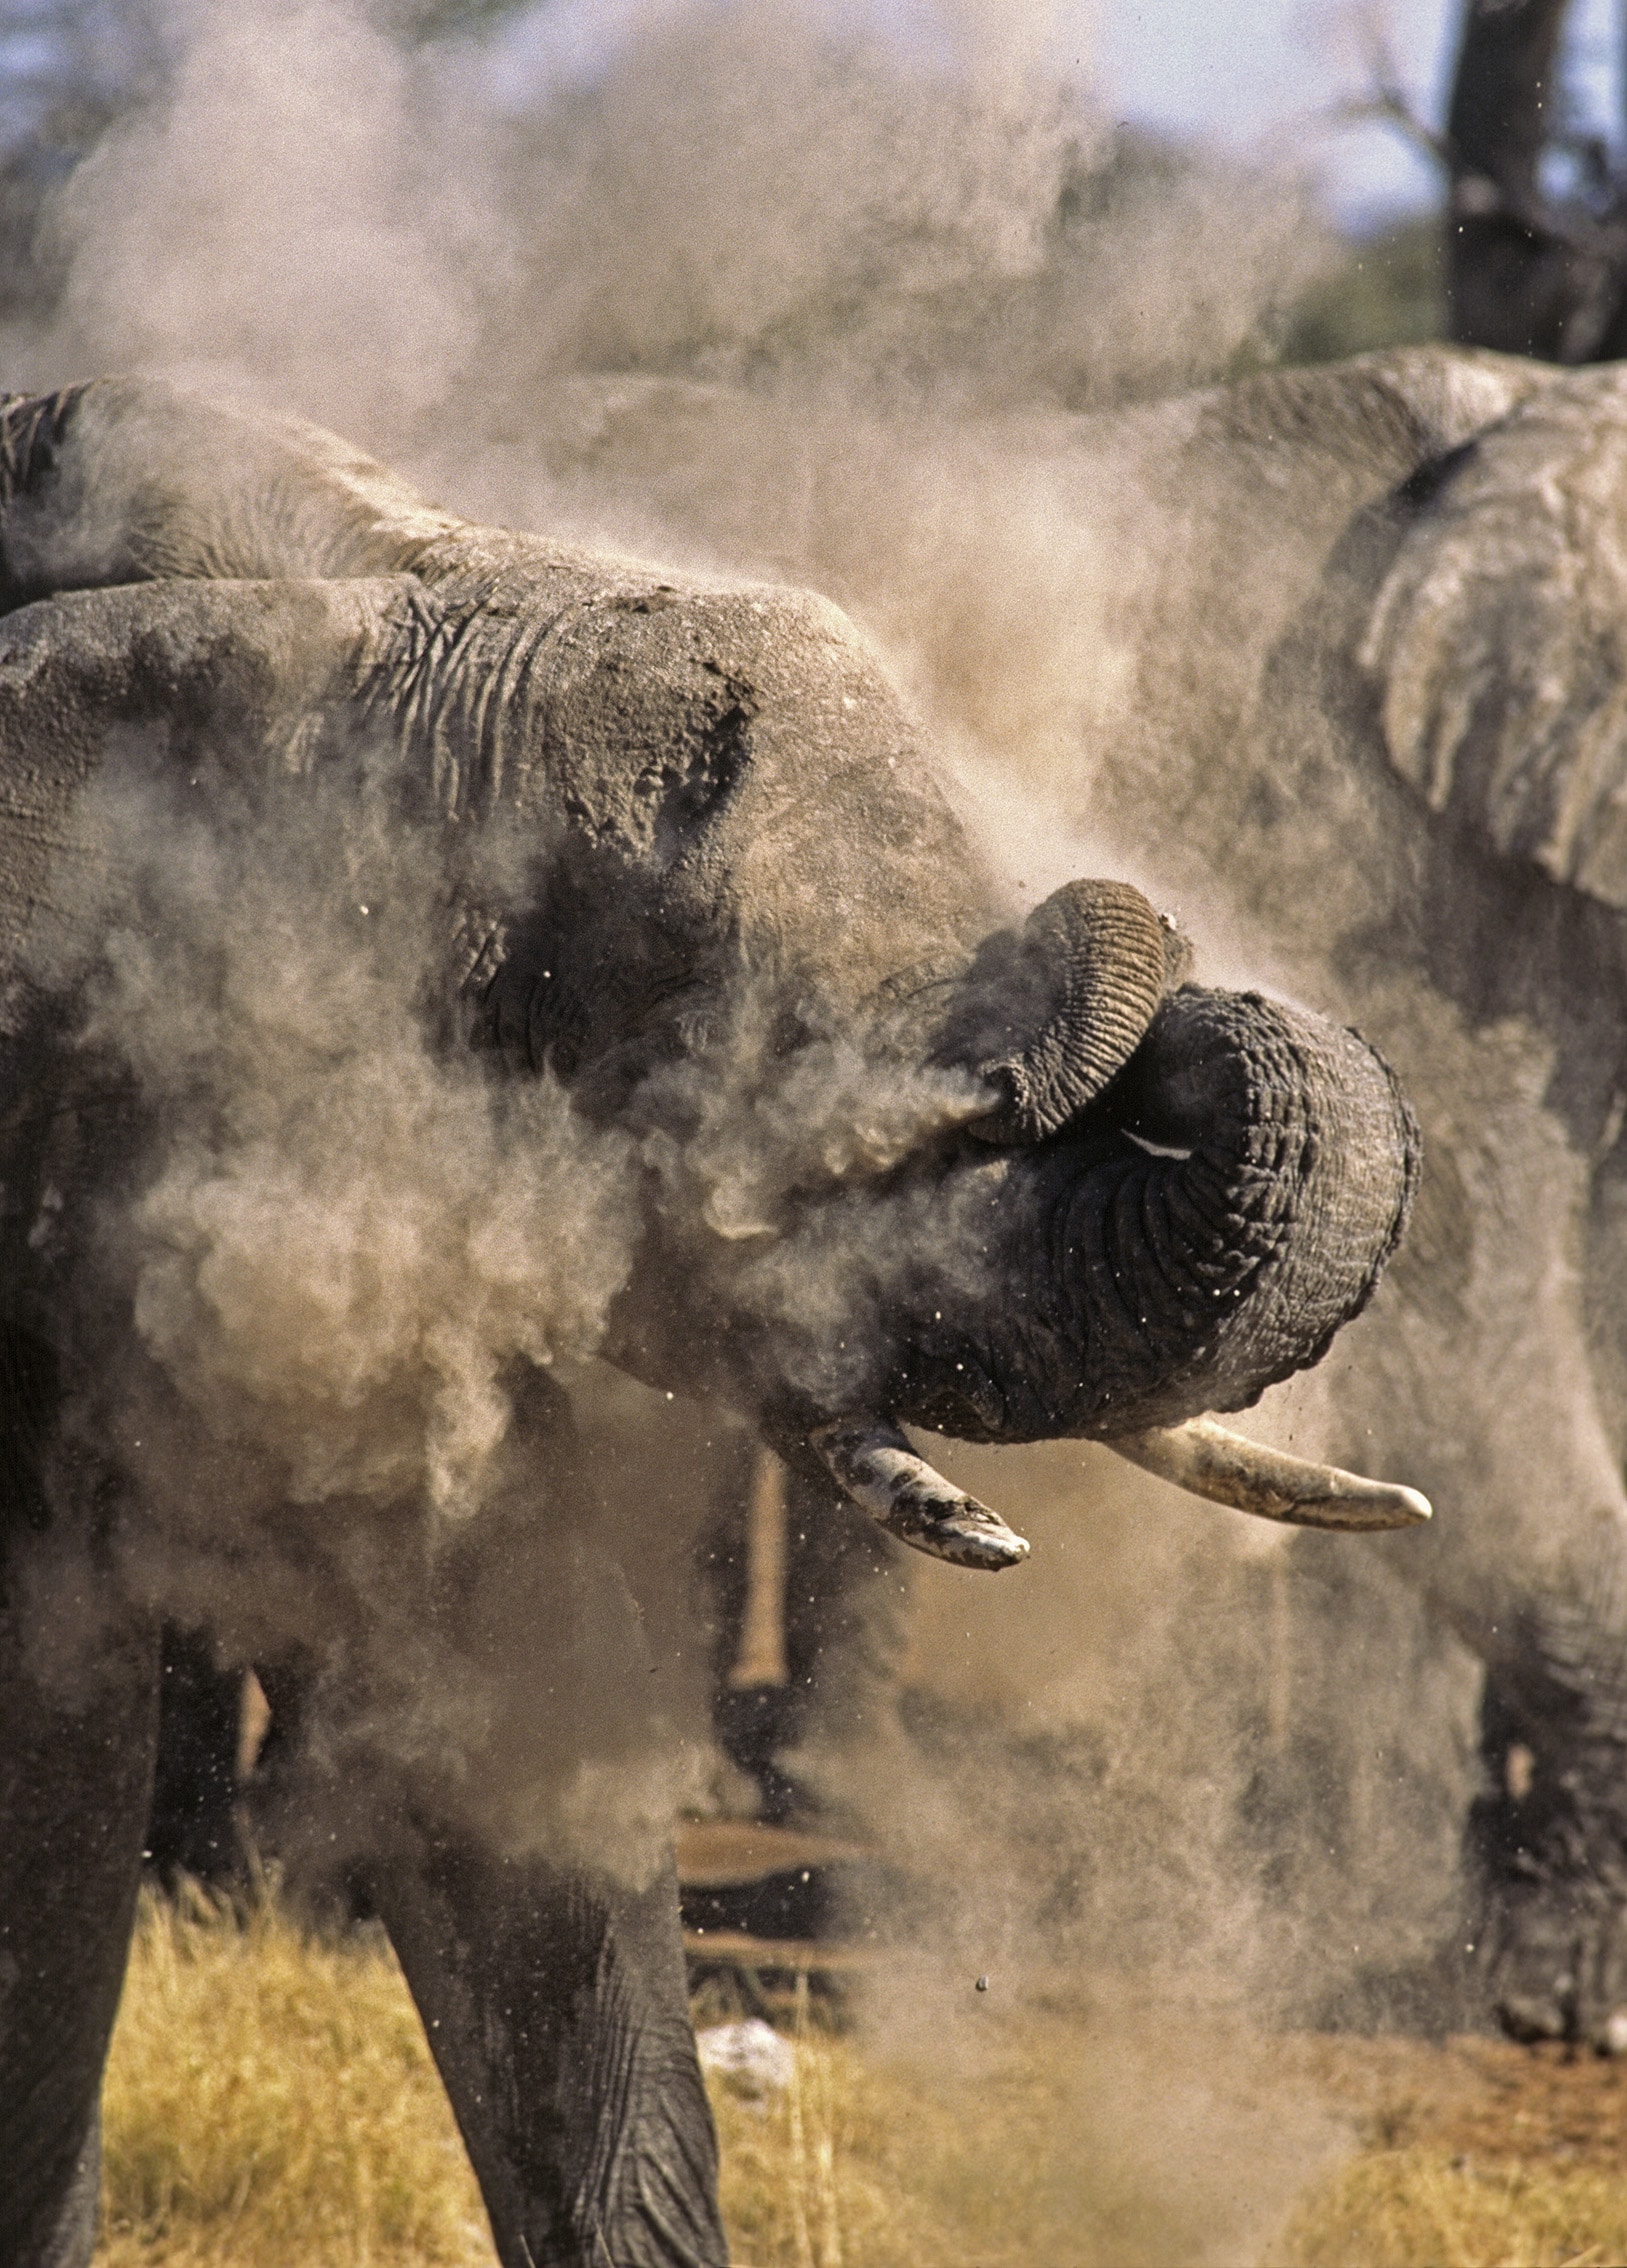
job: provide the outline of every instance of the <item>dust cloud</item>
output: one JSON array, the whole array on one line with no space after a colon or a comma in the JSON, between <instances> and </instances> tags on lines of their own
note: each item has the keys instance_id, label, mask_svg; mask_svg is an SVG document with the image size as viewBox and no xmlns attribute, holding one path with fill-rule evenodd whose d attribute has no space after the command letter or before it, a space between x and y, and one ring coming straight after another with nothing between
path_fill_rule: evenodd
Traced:
<instances>
[{"instance_id":1,"label":"dust cloud","mask_svg":"<svg viewBox=\"0 0 1627 2268\"><path fill-rule=\"evenodd\" d=\"M447 979L443 884L380 791L351 780L304 780L239 800L212 781L207 821L187 809L187 787L131 780L90 795L84 821L129 894L100 937L103 962L82 1037L134 1076L161 1166L126 1214L134 1321L147 1347L214 1432L270 1459L276 1498L301 1506L357 1496L389 1501L423 1493L441 1515L467 1518L507 1425L498 1373L517 1358L539 1366L592 1351L629 1265L628 1145L584 1127L549 1074L494 1090L469 1055L436 1049L427 1004ZM117 1266L117 1224L103 1241Z\"/></svg>"},{"instance_id":2,"label":"dust cloud","mask_svg":"<svg viewBox=\"0 0 1627 2268\"><path fill-rule=\"evenodd\" d=\"M112 125L46 217L62 290L50 314L3 336L7 385L43 389L105 369L156 371L330 424L418 482L438 503L681 562L814 581L860 616L933 721L968 813L1021 903L1073 873L1108 871L1142 883L1198 936L1209 979L1286 980L1165 846L1126 837L1090 775L1135 698L1129 629L1156 587L1151 516L1165 507L1106 461L1082 475L1099 505L1086 520L1050 477L1080 414L1269 361L1285 310L1332 256L1304 183L1125 140L1049 13L974 0L898 14L817 0L603 6L558 0L534 36L407 49L363 11L191 0L162 91ZM329 1651L337 1771L373 1741L490 1773L500 1837L631 1849L714 1767L703 1674L710 1644L689 1596L695 1542L740 1457L724 1424L570 1368L590 1355L628 1261L628 1157L542 1083L495 1101L423 1035L440 944L398 835L363 795L350 813L288 813L260 864L191 828L153 787L102 821L123 845L143 917L115 932L93 1038L115 1039L169 1134L163 1168L107 1238L133 1289L149 1372L120 1382L119 1424L161 1478L179 1401L223 1444L208 1496L172 1474L134 1575L158 1602L214 1619L228 1649L298 1630ZM1421 1949L1440 1898L1409 1916L1394 1891L1436 1868L1450 1900L1452 1836L1430 1817L1393 1821L1377 1785L1350 1794L1387 1849L1353 1933L1349 1895L1295 1823L1335 1703L1317 1635L1345 1610L1426 1658L1416 1609L1380 1565L1310 1577L1318 1614L1295 1622L1276 1544L1076 1446L950 1456L952 1468L1019 1520L1036 1561L998 1591L932 1566L908 1581L912 1634L901 1697L878 1696L860 1737L810 1742L809 1771L843 1812L936 1882L940 1980L987 1968L1039 1994L1060 1974L1116 1974L1139 1993L1297 2014L1362 1964L1362 1931L1387 1925ZM1179 2144L1189 2190L1236 2186L1239 2155L1254 2153L1249 2211L1212 2215L1204 2259L1242 2259L1319 2160L1323 2131L1226 2110L1223 2079L1194 2079L1131 2177L1153 2193ZM485 1526L499 1540L469 1593L514 1644L481 1649L501 1666L460 1683L414 1620L438 1554ZM592 1520L533 1499L522 1452L535 1435L560 1455L581 1457ZM559 1450L552 1406L516 1411L516 1362L569 1372L584 1446ZM635 1712L594 1668L637 1614L656 1653L651 1690ZM553 1690L602 1698L602 1736L571 1764ZM1326 1430L1313 1381L1263 1419L1304 1447ZM1120 2155L1192 2031L1121 2100ZM753 1204L720 1120L714 1149L727 1207ZM250 1611L231 1575L247 1547L266 1571ZM391 1507L415 1495L437 1522L406 1534ZM915 2022L953 1998L947 1981L916 1994ZM607 1535L637 1606L603 1573ZM1466 1728L1468 1702L1447 1677L1442 1706Z\"/></svg>"}]
</instances>

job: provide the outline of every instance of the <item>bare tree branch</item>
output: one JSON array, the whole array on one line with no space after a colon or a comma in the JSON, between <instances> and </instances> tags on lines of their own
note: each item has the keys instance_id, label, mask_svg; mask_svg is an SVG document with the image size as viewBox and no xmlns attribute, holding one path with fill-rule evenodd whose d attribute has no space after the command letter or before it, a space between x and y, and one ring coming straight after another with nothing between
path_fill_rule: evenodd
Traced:
<instances>
[{"instance_id":1,"label":"bare tree branch","mask_svg":"<svg viewBox=\"0 0 1627 2268\"><path fill-rule=\"evenodd\" d=\"M1355 26L1366 57L1367 90L1335 113L1346 120L1383 121L1439 167L1447 183L1446 268L1452 337L1462 341L1573 363L1627 351L1627 182L1598 136L1575 133L1560 98L1558 70L1567 0L1464 0L1461 36L1445 130L1429 125L1405 91L1388 36L1375 9L1366 10ZM1573 160L1579 185L1570 195L1553 195L1543 187L1543 160L1554 152Z\"/></svg>"}]
</instances>

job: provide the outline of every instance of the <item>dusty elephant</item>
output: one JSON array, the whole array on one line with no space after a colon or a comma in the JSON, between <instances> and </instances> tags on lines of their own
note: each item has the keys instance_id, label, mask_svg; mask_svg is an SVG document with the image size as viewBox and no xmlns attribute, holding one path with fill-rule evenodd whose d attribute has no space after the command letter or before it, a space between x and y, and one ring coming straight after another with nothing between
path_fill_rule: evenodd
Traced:
<instances>
[{"instance_id":1,"label":"dusty elephant","mask_svg":"<svg viewBox=\"0 0 1627 2268\"><path fill-rule=\"evenodd\" d=\"M1368 1296L1403 1227L1417 1160L1409 1114L1386 1067L1352 1034L1261 999L1186 984L1178 942L1133 889L1075 883L1009 932L887 678L834 607L782 587L710 585L454 520L315 429L217 410L156 385L116 380L6 403L0 423L0 1044L4 1049L4 1614L0 1677L0 2252L56 2268L90 2256L98 2081L121 1973L147 1805L160 1613L204 1624L313 1725L299 1798L368 1884L425 2018L507 2264L721 2261L710 2125L693 2055L636 1618L593 1536L594 1492L550 1358L586 1343L661 1391L715 1394L917 1546L976 1567L1010 1565L1025 1548L997 1517L936 1478L898 1431L906 1419L986 1441L1081 1433L1225 1467L1206 1484L1287 1515L1358 1527L1415 1516L1406 1494L1291 1465L1240 1475L1225 1445L1178 1428L1315 1360Z\"/></svg>"},{"instance_id":2,"label":"dusty elephant","mask_svg":"<svg viewBox=\"0 0 1627 2268\"><path fill-rule=\"evenodd\" d=\"M1467 1647L1480 1668L1481 1757L1403 1705L1414 1750L1373 1756L1371 1717L1350 1708L1351 1679L1371 1679L1355 1638L1289 1741L1322 1764L1286 1786L1283 1809L1316 1819L1324 1910L1377 1839L1349 1793L1366 1751L1375 1803L1393 1811L1409 1769L1420 1798L1452 1804L1480 1898L1444 1934L1430 2012L1501 2011L1516 2032L1622 2041L1627 2000L1627 1493L1627 1249L1623 1249L1627 1027L1622 813L1627 584L1621 569L1627 392L1620 365L1570 374L1488 354L1429 347L1289 372L1114 413L1070 417L1035 401L1018 413L820 431L787 378L783 400L704 386L606 384L591 422L564 403L554 455L613 497L630 469L661 481L670 525L739 544L752 514L773 554L833 590L908 655L937 712L981 744L997 817L1018 782L1051 828L1065 823L1180 912L1202 944L1370 1034L1397 1065L1420 1112L1426 1158L1416 1229L1404 1259L1324 1372L1327 1451L1416 1477L1444 1514L1370 1585L1368 1629L1412 1608L1380 1595L1421 1586L1434 1674ZM1336 1649L1349 1594L1303 1650ZM1400 1852L1379 1908L1416 1891ZM779 480L793 410L811 434ZM1319 1547L1308 1537L1292 1553L1308 1587Z\"/></svg>"},{"instance_id":3,"label":"dusty elephant","mask_svg":"<svg viewBox=\"0 0 1627 2268\"><path fill-rule=\"evenodd\" d=\"M1486 1902L1465 1940L1511 2030L1617 2043L1627 1992L1627 1694L1622 1678L1627 1528L1627 1278L1620 1129L1627 1060L1626 880L1620 815L1627 592L1620 565L1625 390L1615 368L1554 380L1528 364L1436 350L1277 376L1152 412L1144 431L1081 430L1066 484L1075 509L1114 463L1176 542L1150 544L1148 590L1158 617L1195 628L1184 656L1156 634L1137 637L1133 667L1140 731L1101 746L1090 793L1111 840L1178 806L1185 871L1163 865L1170 887L1204 888L1193 853L1225 843L1225 895L1299 994L1370 1029L1399 1064L1420 1109L1426 1156L1417 1242L1341 1360L1332 1440L1407 1462L1448 1513L1404 1568L1486 1665L1482 1739L1493 1779L1468 1816L1472 1856Z\"/></svg>"},{"instance_id":4,"label":"dusty elephant","mask_svg":"<svg viewBox=\"0 0 1627 2268\"><path fill-rule=\"evenodd\" d=\"M1065 743L1029 775L1036 792L1178 907L1201 939L1231 935L1237 959L1373 1035L1399 1068L1421 1115L1426 1163L1413 1242L1329 1372L1326 1450L1414 1474L1444 1515L1393 1567L1484 1666L1482 1784L1443 1756L1483 1901L1451 1948L1470 1973L1438 1984L1460 2011L1490 2002L1519 2036L1578 2036L1619 2046L1627 2000L1627 1492L1627 1171L1620 1128L1627 1087L1627 877L1622 820L1627 591L1622 555L1627 389L1620 366L1563 375L1523 362L1442 347L1278 374L1120 414L968 426L963 456L1002 466L1003 496L968 513L968 546L1011 545L999 515L1047 531L1024 661L1068 688ZM933 637L969 553L952 544L910 598L878 610L918 642L946 707L997 731L1003 688L972 688L961 655ZM1361 1832L1326 1785L1320 1836L1358 1866ZM836 544L803 565L852 590Z\"/></svg>"}]
</instances>

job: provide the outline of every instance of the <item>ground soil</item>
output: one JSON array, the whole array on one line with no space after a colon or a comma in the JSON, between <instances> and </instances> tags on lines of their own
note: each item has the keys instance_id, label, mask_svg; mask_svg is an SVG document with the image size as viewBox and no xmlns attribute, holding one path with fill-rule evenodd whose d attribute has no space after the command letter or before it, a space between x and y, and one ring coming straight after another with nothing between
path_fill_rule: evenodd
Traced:
<instances>
[{"instance_id":1,"label":"ground soil","mask_svg":"<svg viewBox=\"0 0 1627 2268\"><path fill-rule=\"evenodd\" d=\"M1627 2058L1603 2058L1588 2050L1553 2046L1523 2047L1485 2037L1452 2038L1438 2044L1398 2037L1315 2036L1292 2041L1289 2058L1310 2086L1353 2115L1363 2144L1376 2149L1424 2148L1480 2168L1536 2163L1627 2177Z\"/></svg>"}]
</instances>

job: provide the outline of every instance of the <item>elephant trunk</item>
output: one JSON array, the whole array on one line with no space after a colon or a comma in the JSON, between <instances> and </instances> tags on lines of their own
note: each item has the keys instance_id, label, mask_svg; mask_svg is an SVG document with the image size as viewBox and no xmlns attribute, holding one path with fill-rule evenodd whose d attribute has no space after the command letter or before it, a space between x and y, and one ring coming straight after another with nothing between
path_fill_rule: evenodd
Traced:
<instances>
[{"instance_id":1,"label":"elephant trunk","mask_svg":"<svg viewBox=\"0 0 1627 2268\"><path fill-rule=\"evenodd\" d=\"M1038 1295L1057 1351L1020 1421L986 1426L996 1439L1026 1432L1126 1433L1252 1402L1266 1385L1318 1359L1337 1328L1363 1305L1404 1228L1418 1167L1417 1131L1389 1070L1357 1036L1258 996L1179 987L1186 946L1137 891L1117 882L1071 882L1038 908L1019 937L1004 933L986 942L946 1020L933 1052L972 1069L999 1101L970 1131L1008 1153L1009 1259L1019 1283L1033 1278L1013 1248L1027 1234L1055 1279ZM1051 1218L1016 1227L1028 1188Z\"/></svg>"},{"instance_id":2,"label":"elephant trunk","mask_svg":"<svg viewBox=\"0 0 1627 2268\"><path fill-rule=\"evenodd\" d=\"M1389 1067L1357 1035L1260 997L1184 988L1164 1003L1118 1087L1114 1112L1131 1150L1084 1175L1068 1209L1073 1305L1079 1342L1091 1350L1088 1408L1076 1413L1076 1429L1106 1438L1252 1404L1267 1387L1320 1360L1337 1330L1362 1310L1406 1227L1421 1159L1416 1124Z\"/></svg>"},{"instance_id":3,"label":"elephant trunk","mask_svg":"<svg viewBox=\"0 0 1627 2268\"><path fill-rule=\"evenodd\" d=\"M1068 1435L1095 1438L1195 1493L1276 1519L1347 1530L1408 1525L1429 1516L1422 1497L1258 1448L1203 1419L1204 1411L1248 1406L1270 1385L1319 1360L1337 1329L1363 1308L1406 1225L1420 1164L1416 1124L1387 1066L1358 1036L1259 997L1182 988L1164 1001L1128 1062L1094 1107L1060 1138L970 1172L967 1196L989 1239L991 1303L912 1348L883 1421L853 1417L815 1430L812 1444L847 1491L904 1540L968 1567L1016 1565L1027 1548L991 1513L934 1475L895 1430L899 1416L956 1436L1000 1442Z\"/></svg>"},{"instance_id":4,"label":"elephant trunk","mask_svg":"<svg viewBox=\"0 0 1627 2268\"><path fill-rule=\"evenodd\" d=\"M986 941L958 992L931 1049L935 1060L967 1066L998 1101L970 1130L991 1144L1030 1146L1059 1133L1103 1091L1138 1047L1168 986L1181 971L1188 948L1139 891L1124 883L1090 878L1065 884L1033 911L1020 935L1003 930Z\"/></svg>"}]
</instances>

